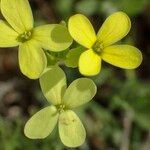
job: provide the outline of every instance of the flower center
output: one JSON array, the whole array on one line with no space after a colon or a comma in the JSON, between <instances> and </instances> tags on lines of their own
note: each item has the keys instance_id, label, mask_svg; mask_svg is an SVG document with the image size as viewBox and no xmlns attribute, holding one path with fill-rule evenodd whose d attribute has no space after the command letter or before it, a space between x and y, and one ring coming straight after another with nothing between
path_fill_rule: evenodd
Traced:
<instances>
[{"instance_id":1,"label":"flower center","mask_svg":"<svg viewBox=\"0 0 150 150\"><path fill-rule=\"evenodd\" d=\"M19 35L17 38L18 41L23 43L31 39L32 37L32 31L25 31L24 33Z\"/></svg>"},{"instance_id":2,"label":"flower center","mask_svg":"<svg viewBox=\"0 0 150 150\"><path fill-rule=\"evenodd\" d=\"M101 54L104 47L103 48L103 43L102 43L98 41L96 41L92 47L92 48L94 51L95 52L99 55Z\"/></svg>"},{"instance_id":3,"label":"flower center","mask_svg":"<svg viewBox=\"0 0 150 150\"><path fill-rule=\"evenodd\" d=\"M63 104L58 104L60 105L56 105L57 110L60 114L61 113L65 110L66 106Z\"/></svg>"}]
</instances>

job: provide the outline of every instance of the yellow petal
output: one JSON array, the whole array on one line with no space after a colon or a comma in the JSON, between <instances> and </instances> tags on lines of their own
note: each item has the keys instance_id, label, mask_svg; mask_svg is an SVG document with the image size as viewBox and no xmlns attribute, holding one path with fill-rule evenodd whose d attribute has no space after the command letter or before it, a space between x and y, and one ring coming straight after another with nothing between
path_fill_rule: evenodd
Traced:
<instances>
[{"instance_id":1,"label":"yellow petal","mask_svg":"<svg viewBox=\"0 0 150 150\"><path fill-rule=\"evenodd\" d=\"M1 20L0 21L0 47L11 47L16 46L20 43L16 40L18 35L17 32L15 32L11 27L10 28L8 24L7 26L7 23Z\"/></svg>"},{"instance_id":2,"label":"yellow petal","mask_svg":"<svg viewBox=\"0 0 150 150\"><path fill-rule=\"evenodd\" d=\"M58 120L58 116L59 116L57 112L57 110L55 106L51 106L47 107L41 110L32 116L28 121L25 126L24 131L25 134L28 138L33 139L41 139L45 138L52 132L56 125Z\"/></svg>"},{"instance_id":3,"label":"yellow petal","mask_svg":"<svg viewBox=\"0 0 150 150\"><path fill-rule=\"evenodd\" d=\"M43 74L41 75L40 79L40 83L41 89L44 95L48 101L54 105L60 105L62 101L62 97L64 94L66 90L67 85L66 82L66 76L64 72L61 68L57 66L52 66L54 67L47 68L45 69Z\"/></svg>"},{"instance_id":4,"label":"yellow petal","mask_svg":"<svg viewBox=\"0 0 150 150\"><path fill-rule=\"evenodd\" d=\"M80 78L75 80L70 84L65 93L63 97L62 102L68 109L71 109L82 105L89 102L95 95L97 90L97 88L94 82L90 79L83 77L85 78Z\"/></svg>"},{"instance_id":5,"label":"yellow petal","mask_svg":"<svg viewBox=\"0 0 150 150\"><path fill-rule=\"evenodd\" d=\"M36 79L40 77L40 76L43 72L46 66L47 61L46 58L44 51L41 49L35 41L31 40L32 41L25 42L25 43L20 45L19 50L19 62L20 68L23 74L32 79Z\"/></svg>"},{"instance_id":6,"label":"yellow petal","mask_svg":"<svg viewBox=\"0 0 150 150\"><path fill-rule=\"evenodd\" d=\"M79 59L79 69L80 73L86 76L92 76L96 75L100 72L101 66L101 60L100 56L99 56L91 49L92 50L88 50L82 53Z\"/></svg>"},{"instance_id":7,"label":"yellow petal","mask_svg":"<svg viewBox=\"0 0 150 150\"><path fill-rule=\"evenodd\" d=\"M62 112L59 117L59 121L58 126L60 138L63 144L69 147L78 147L84 143L86 136L86 132L84 127L78 116L72 111L71 110L67 110L67 111Z\"/></svg>"},{"instance_id":8,"label":"yellow petal","mask_svg":"<svg viewBox=\"0 0 150 150\"><path fill-rule=\"evenodd\" d=\"M84 15L80 14L77 14L73 16L69 19L69 23L68 25L69 31L74 40L78 42L80 44L86 47L87 48L91 48L95 42L96 40L96 35L91 23L90 22Z\"/></svg>"},{"instance_id":9,"label":"yellow petal","mask_svg":"<svg viewBox=\"0 0 150 150\"><path fill-rule=\"evenodd\" d=\"M3 15L8 22L17 32L21 34L22 33L25 31L28 31L32 29L33 27L33 18L32 13L28 0L1 0L1 11Z\"/></svg>"},{"instance_id":10,"label":"yellow petal","mask_svg":"<svg viewBox=\"0 0 150 150\"><path fill-rule=\"evenodd\" d=\"M128 45L113 45L115 46L110 46L104 49L102 54L101 56L103 60L115 66L126 69L132 69L136 68L141 64L142 60L142 55L140 51L136 48L132 46Z\"/></svg>"},{"instance_id":11,"label":"yellow petal","mask_svg":"<svg viewBox=\"0 0 150 150\"><path fill-rule=\"evenodd\" d=\"M117 12L113 14L108 17L100 29L97 35L100 42L102 42L104 47L108 46L120 40L127 35L131 27L131 24L130 19L125 13L121 12Z\"/></svg>"},{"instance_id":12,"label":"yellow petal","mask_svg":"<svg viewBox=\"0 0 150 150\"><path fill-rule=\"evenodd\" d=\"M71 45L73 40L69 33L69 32L65 26L57 24L52 24L50 25L46 25L38 27L36 27L33 31L33 38L37 40L41 44L43 48L48 50L55 51L61 51L66 49Z\"/></svg>"}]
</instances>

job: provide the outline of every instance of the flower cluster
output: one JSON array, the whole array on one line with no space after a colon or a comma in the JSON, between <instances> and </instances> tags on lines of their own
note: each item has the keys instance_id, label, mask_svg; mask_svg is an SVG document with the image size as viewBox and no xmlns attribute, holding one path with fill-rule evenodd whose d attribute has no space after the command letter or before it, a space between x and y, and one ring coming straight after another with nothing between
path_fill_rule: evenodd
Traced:
<instances>
[{"instance_id":1,"label":"flower cluster","mask_svg":"<svg viewBox=\"0 0 150 150\"><path fill-rule=\"evenodd\" d=\"M0 47L6 48L7 47L14 47L19 46L19 52L18 52L20 71L26 76L31 79L39 79L41 88L43 93L46 98L52 105L45 108L38 112L26 123L24 132L27 137L33 139L41 139L47 137L52 131L58 122L59 135L62 142L69 147L76 147L81 145L85 141L86 133L83 125L73 109L90 101L95 96L97 88L95 84L91 79L85 78L80 78L72 82L67 89L66 77L64 72L58 65L59 61L63 59L67 67L79 67L80 74L87 76L93 76L99 74L102 60L103 60L115 66L126 69L135 69L142 63L142 54L135 46L115 44L117 42L127 35L131 27L131 23L129 18L124 12L117 12L109 16L96 34L93 27L88 19L83 14L77 14L69 18L68 27L62 24L50 24L34 27L34 21L31 9L28 0L1 0L1 12L6 21L0 19ZM82 46L71 49L71 51L69 48L74 40Z\"/></svg>"}]
</instances>

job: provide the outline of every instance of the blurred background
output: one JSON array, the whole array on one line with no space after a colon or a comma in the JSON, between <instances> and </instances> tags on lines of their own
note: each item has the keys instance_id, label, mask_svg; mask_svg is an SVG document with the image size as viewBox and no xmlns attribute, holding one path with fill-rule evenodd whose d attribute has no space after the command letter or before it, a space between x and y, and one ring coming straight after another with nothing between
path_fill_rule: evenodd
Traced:
<instances>
[{"instance_id":1,"label":"blurred background","mask_svg":"<svg viewBox=\"0 0 150 150\"><path fill-rule=\"evenodd\" d=\"M126 12L130 17L132 21L132 25L131 32L121 42L131 44L139 48L143 54L143 61L141 66L135 70L123 70L104 63L101 73L97 76L92 78L98 86L98 91L96 96L92 102L76 110L85 125L87 132L87 138L85 143L80 147L73 150L150 150L150 1L148 0L30 0L31 5L36 23L35 25L39 25L47 23L60 23L62 20L67 21L72 14L81 13L89 17L94 27L97 31L107 16L112 13L119 10ZM48 104L41 91L37 80L30 80L21 74L18 64L17 52L17 48L5 49L0 48L0 53L0 150L70 150L61 143L56 128L51 135L44 140L31 140L26 138L23 133L23 130L25 123L30 116ZM66 68L63 64L62 67L68 76L68 83L81 76L77 69Z\"/></svg>"}]
</instances>

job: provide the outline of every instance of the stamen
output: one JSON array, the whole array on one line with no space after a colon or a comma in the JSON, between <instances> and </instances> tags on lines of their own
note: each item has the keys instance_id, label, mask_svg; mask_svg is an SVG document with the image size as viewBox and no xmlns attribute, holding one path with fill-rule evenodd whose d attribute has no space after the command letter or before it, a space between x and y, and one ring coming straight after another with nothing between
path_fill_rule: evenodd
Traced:
<instances>
[{"instance_id":1,"label":"stamen","mask_svg":"<svg viewBox=\"0 0 150 150\"><path fill-rule=\"evenodd\" d=\"M32 37L32 31L25 31L24 33L19 35L17 39L18 41L23 43L31 39Z\"/></svg>"},{"instance_id":2,"label":"stamen","mask_svg":"<svg viewBox=\"0 0 150 150\"><path fill-rule=\"evenodd\" d=\"M102 43L98 41L96 41L92 47L92 48L94 51L95 52L99 55L100 55L104 47L103 48L103 43Z\"/></svg>"},{"instance_id":3,"label":"stamen","mask_svg":"<svg viewBox=\"0 0 150 150\"><path fill-rule=\"evenodd\" d=\"M64 104L60 104L56 106L58 112L61 113L65 110L66 106Z\"/></svg>"}]
</instances>

